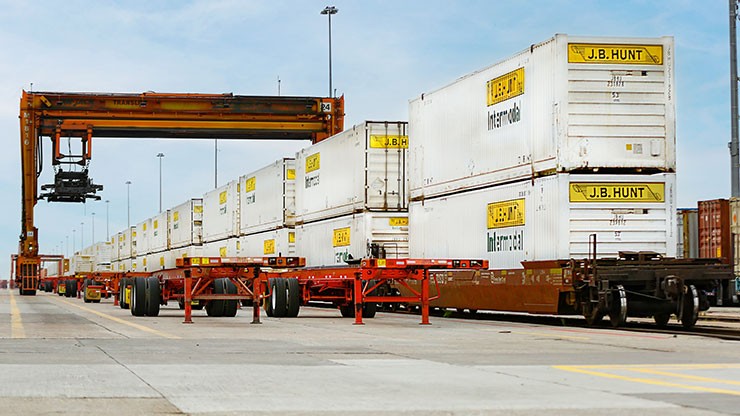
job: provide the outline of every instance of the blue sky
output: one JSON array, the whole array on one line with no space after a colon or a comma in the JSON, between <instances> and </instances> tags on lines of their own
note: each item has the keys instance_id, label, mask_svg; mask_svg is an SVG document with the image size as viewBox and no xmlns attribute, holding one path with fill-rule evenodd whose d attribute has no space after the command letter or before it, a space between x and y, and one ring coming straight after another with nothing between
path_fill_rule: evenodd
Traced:
<instances>
[{"instance_id":1,"label":"blue sky","mask_svg":"<svg viewBox=\"0 0 740 416\"><path fill-rule=\"evenodd\" d=\"M332 2L340 11L332 20L334 87L346 97L346 126L368 119L407 120L408 100L498 61L556 34L647 37L669 35L675 36L679 207L696 206L696 200L729 197L729 58L727 1L651 0L619 1L557 0L502 1L368 0ZM279 76L283 95L327 96L327 19L318 12L330 2L274 0L144 1L34 1L0 0L0 130L5 146L0 155L0 190L4 201L0 227L0 277L9 271L8 256L16 251L20 224L19 100L22 88L43 91L135 92L189 92L275 95ZM163 206L171 207L214 187L213 141L99 139L95 144L90 176L106 187L101 196L109 201L109 226L111 234L127 227L126 180L131 180L130 203L132 225L158 212L158 152L166 153L163 162ZM94 221L96 241L106 238L106 203L98 202L83 204L50 204L40 200L36 210L42 253L51 253L79 249L84 228L84 245L91 244ZM307 146L304 142L219 142L219 185ZM47 165L39 183L52 182L51 168Z\"/></svg>"}]
</instances>

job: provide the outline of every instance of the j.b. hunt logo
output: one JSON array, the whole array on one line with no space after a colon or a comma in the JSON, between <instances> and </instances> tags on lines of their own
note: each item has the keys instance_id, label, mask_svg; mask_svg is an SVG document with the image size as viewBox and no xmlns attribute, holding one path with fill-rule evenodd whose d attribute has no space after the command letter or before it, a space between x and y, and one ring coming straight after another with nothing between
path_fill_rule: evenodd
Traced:
<instances>
[{"instance_id":1,"label":"j.b. hunt logo","mask_svg":"<svg viewBox=\"0 0 740 416\"><path fill-rule=\"evenodd\" d=\"M521 119L521 103L515 101L512 106L501 111L492 111L489 109L487 113L487 122L489 131L501 128L511 124L518 123Z\"/></svg>"}]
</instances>

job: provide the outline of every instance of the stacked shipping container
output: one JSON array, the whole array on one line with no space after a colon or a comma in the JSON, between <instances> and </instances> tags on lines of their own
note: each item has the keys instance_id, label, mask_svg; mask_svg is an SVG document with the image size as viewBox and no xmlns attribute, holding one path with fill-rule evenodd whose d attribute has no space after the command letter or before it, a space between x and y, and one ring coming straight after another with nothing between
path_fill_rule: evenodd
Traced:
<instances>
[{"instance_id":1,"label":"stacked shipping container","mask_svg":"<svg viewBox=\"0 0 740 416\"><path fill-rule=\"evenodd\" d=\"M408 148L407 123L399 121L366 121L330 138L302 150L296 156L296 225L295 236L297 255L306 257L307 265L318 266L344 264L348 259L382 255L389 257L408 257L408 197L406 171Z\"/></svg>"},{"instance_id":2,"label":"stacked shipping container","mask_svg":"<svg viewBox=\"0 0 740 416\"><path fill-rule=\"evenodd\" d=\"M579 257L587 257L589 234L597 234L598 257L615 257L620 250L653 251L669 256L675 256L675 143L673 81L673 39L669 37L645 39L583 38L558 35L493 66L466 76L443 88L421 96L410 102L410 199L410 257L479 257L489 259L492 269L521 268L521 261Z\"/></svg>"}]
</instances>

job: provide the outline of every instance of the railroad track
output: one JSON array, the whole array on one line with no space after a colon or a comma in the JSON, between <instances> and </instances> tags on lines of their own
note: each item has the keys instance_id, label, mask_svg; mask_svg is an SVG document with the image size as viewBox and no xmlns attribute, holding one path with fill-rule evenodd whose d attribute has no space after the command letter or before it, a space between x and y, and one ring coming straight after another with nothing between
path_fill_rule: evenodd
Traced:
<instances>
[{"instance_id":1,"label":"railroad track","mask_svg":"<svg viewBox=\"0 0 740 416\"><path fill-rule=\"evenodd\" d=\"M740 341L740 326L707 326L700 323L691 329L685 329L679 324L673 323L663 328L656 327L652 320L635 320L639 318L630 318L626 326L615 328L610 327L608 320L604 320L602 324L593 328L620 330L624 331L680 335L701 336L734 341ZM509 313L482 312L474 314L448 311L438 312L432 315L443 317L495 321L574 327L589 327L581 316L545 316ZM708 319L717 322L740 322L740 318L730 316L729 319Z\"/></svg>"}]
</instances>

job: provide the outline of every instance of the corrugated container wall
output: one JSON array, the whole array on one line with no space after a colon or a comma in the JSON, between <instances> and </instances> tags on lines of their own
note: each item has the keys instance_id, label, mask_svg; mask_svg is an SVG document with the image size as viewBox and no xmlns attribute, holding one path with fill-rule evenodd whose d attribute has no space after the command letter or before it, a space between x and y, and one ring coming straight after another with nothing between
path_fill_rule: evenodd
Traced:
<instances>
[{"instance_id":1,"label":"corrugated container wall","mask_svg":"<svg viewBox=\"0 0 740 416\"><path fill-rule=\"evenodd\" d=\"M110 265L112 258L112 251L113 245L107 241L105 242L99 242L95 244L93 248L95 261L95 266L106 265Z\"/></svg>"},{"instance_id":2,"label":"corrugated container wall","mask_svg":"<svg viewBox=\"0 0 740 416\"><path fill-rule=\"evenodd\" d=\"M688 209L679 209L677 213L677 258L699 258L698 214L698 210L694 208Z\"/></svg>"},{"instance_id":3,"label":"corrugated container wall","mask_svg":"<svg viewBox=\"0 0 740 416\"><path fill-rule=\"evenodd\" d=\"M206 257L237 257L239 253L240 243L238 238L233 237L227 239L206 243L203 244L202 255Z\"/></svg>"},{"instance_id":4,"label":"corrugated container wall","mask_svg":"<svg viewBox=\"0 0 740 416\"><path fill-rule=\"evenodd\" d=\"M480 258L489 260L491 269L521 268L521 261L587 258L589 253L589 235L597 234L597 257L617 257L619 251L653 251L674 258L676 247L675 174L635 175L588 175L558 174L525 181L456 194L451 196L412 202L409 209L410 235L410 258Z\"/></svg>"},{"instance_id":5,"label":"corrugated container wall","mask_svg":"<svg viewBox=\"0 0 740 416\"><path fill-rule=\"evenodd\" d=\"M198 245L202 243L203 227L203 218L204 214L203 199L198 198L194 198L171 209L169 217L168 228L169 240L171 248L178 248L193 245Z\"/></svg>"},{"instance_id":6,"label":"corrugated container wall","mask_svg":"<svg viewBox=\"0 0 740 416\"><path fill-rule=\"evenodd\" d=\"M363 212L300 225L296 225L296 256L305 257L307 266L319 266L342 265L348 259L358 259L369 257L404 258L408 257L408 238L409 232L407 212Z\"/></svg>"},{"instance_id":7,"label":"corrugated container wall","mask_svg":"<svg viewBox=\"0 0 740 416\"><path fill-rule=\"evenodd\" d=\"M152 233L152 219L148 219L136 225L136 235L134 241L134 246L136 250L136 256L144 256L150 253L150 237Z\"/></svg>"},{"instance_id":8,"label":"corrugated container wall","mask_svg":"<svg viewBox=\"0 0 740 416\"><path fill-rule=\"evenodd\" d=\"M120 260L120 246L118 242L119 234L117 233L112 234L110 239L111 249L111 263Z\"/></svg>"},{"instance_id":9,"label":"corrugated container wall","mask_svg":"<svg viewBox=\"0 0 740 416\"><path fill-rule=\"evenodd\" d=\"M295 239L295 230L292 228L279 228L281 229L272 230L260 233L239 237L239 256L244 257L277 256L296 256Z\"/></svg>"},{"instance_id":10,"label":"corrugated container wall","mask_svg":"<svg viewBox=\"0 0 740 416\"><path fill-rule=\"evenodd\" d=\"M149 234L149 253L157 253L169 249L169 227L168 223L170 214L170 209L155 216L151 219L151 231Z\"/></svg>"},{"instance_id":11,"label":"corrugated container wall","mask_svg":"<svg viewBox=\"0 0 740 416\"><path fill-rule=\"evenodd\" d=\"M294 159L281 159L253 173L245 175L240 178L240 235L246 235L284 227L289 227L295 225L295 191L296 175Z\"/></svg>"},{"instance_id":12,"label":"corrugated container wall","mask_svg":"<svg viewBox=\"0 0 740 416\"><path fill-rule=\"evenodd\" d=\"M239 217L240 213L239 208L239 180L234 180L225 185L204 194L203 199L202 242L205 243L238 236L239 232Z\"/></svg>"},{"instance_id":13,"label":"corrugated container wall","mask_svg":"<svg viewBox=\"0 0 740 416\"><path fill-rule=\"evenodd\" d=\"M410 102L409 115L410 170L409 177L411 199L416 200L523 179L540 173L573 172L598 168L675 172L675 102L673 38L609 38L557 35L550 40L534 45L508 59L464 77L436 91L425 93Z\"/></svg>"},{"instance_id":14,"label":"corrugated container wall","mask_svg":"<svg viewBox=\"0 0 740 416\"><path fill-rule=\"evenodd\" d=\"M702 258L720 258L724 263L731 264L732 249L732 245L730 237L730 220L729 201L725 199L714 199L716 200L698 201L699 229L699 256Z\"/></svg>"},{"instance_id":15,"label":"corrugated container wall","mask_svg":"<svg viewBox=\"0 0 740 416\"><path fill-rule=\"evenodd\" d=\"M298 152L296 156L296 223L304 223L367 210L374 211L405 211L407 207L406 159L408 151L407 122L380 122L366 121Z\"/></svg>"}]
</instances>

